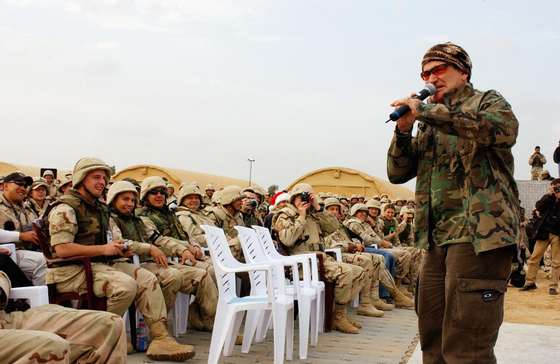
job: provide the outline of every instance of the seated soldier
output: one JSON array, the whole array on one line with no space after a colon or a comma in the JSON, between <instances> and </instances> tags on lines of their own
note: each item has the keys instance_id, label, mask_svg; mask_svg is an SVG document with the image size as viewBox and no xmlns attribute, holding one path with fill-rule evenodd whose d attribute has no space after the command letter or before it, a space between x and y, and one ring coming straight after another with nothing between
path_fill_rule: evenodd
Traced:
<instances>
[{"instance_id":1,"label":"seated soldier","mask_svg":"<svg viewBox=\"0 0 560 364\"><path fill-rule=\"evenodd\" d=\"M41 217L46 209L49 203L47 200L48 186L45 180L41 178L37 178L32 184L29 189L28 198L26 202L29 208L34 212L37 217Z\"/></svg>"},{"instance_id":2,"label":"seated soldier","mask_svg":"<svg viewBox=\"0 0 560 364\"><path fill-rule=\"evenodd\" d=\"M158 280L155 275L146 269L134 265L124 258L143 252L144 246L139 243L132 243L129 247L125 246L123 240L113 240L110 228L110 210L100 199L110 178L111 168L101 160L94 158L82 158L75 164L73 172L73 187L68 194L59 197L48 214L48 222L52 255L61 258L76 256L92 256L93 286L95 295L99 297L107 297L107 311L122 316L134 300L138 311L142 314L149 329L151 340L146 356L154 360L182 361L194 357L195 353L193 346L179 344L167 332L167 312L164 298ZM67 265L48 269L46 283L54 283L58 292L83 292L87 286L83 266L77 265Z\"/></svg>"},{"instance_id":3,"label":"seated soldier","mask_svg":"<svg viewBox=\"0 0 560 364\"><path fill-rule=\"evenodd\" d=\"M331 257L324 254L324 242L321 236L334 232L337 227L332 225L332 219L319 210L318 202L313 193L312 187L305 183L298 183L291 191L291 201L274 217L272 226L275 231L279 241L285 248L290 255L313 252L324 255L325 279L335 284L335 310L334 329L342 332L355 334L359 333L359 324L349 319L347 315L347 306L350 302L364 287L366 280L365 271L360 267L345 263L340 263Z\"/></svg>"},{"instance_id":4,"label":"seated soldier","mask_svg":"<svg viewBox=\"0 0 560 364\"><path fill-rule=\"evenodd\" d=\"M210 331L213 325L218 296L214 270L210 259L203 254L200 245L193 241L189 241L175 213L171 212L165 204L166 182L160 177L155 176L147 178L142 182L140 196L143 206L139 211L139 215L144 226L145 236L149 239L159 238L154 241L168 257L180 257L180 263L172 267L180 271L183 282L180 291L184 293L196 293L196 299L189 307L189 321L196 329ZM174 300L168 304L174 304Z\"/></svg>"},{"instance_id":5,"label":"seated soldier","mask_svg":"<svg viewBox=\"0 0 560 364\"><path fill-rule=\"evenodd\" d=\"M174 185L168 182L166 183L167 187L167 195L166 204L168 208L172 211L176 211L174 210L178 207L177 198L175 195L175 189Z\"/></svg>"},{"instance_id":6,"label":"seated soldier","mask_svg":"<svg viewBox=\"0 0 560 364\"><path fill-rule=\"evenodd\" d=\"M176 215L185 233L187 234L189 241L194 242L203 247L207 247L206 239L201 225L213 225L212 221L202 209L202 205L203 195L198 186L191 184L181 186L178 200L179 206L176 211Z\"/></svg>"},{"instance_id":7,"label":"seated soldier","mask_svg":"<svg viewBox=\"0 0 560 364\"><path fill-rule=\"evenodd\" d=\"M57 190L58 195L63 195L67 193L72 186L72 176L71 174L67 174L61 178L61 182Z\"/></svg>"},{"instance_id":8,"label":"seated soldier","mask_svg":"<svg viewBox=\"0 0 560 364\"><path fill-rule=\"evenodd\" d=\"M54 172L51 170L45 170L43 173L42 177L46 182L48 186L47 191L47 199L51 201L55 199L58 195L57 190L57 184L55 179Z\"/></svg>"},{"instance_id":9,"label":"seated soldier","mask_svg":"<svg viewBox=\"0 0 560 364\"><path fill-rule=\"evenodd\" d=\"M326 198L325 205L326 212L333 216L336 220L338 227L336 231L325 238L326 245L330 247L338 247L342 250L343 259L346 263L360 265L369 276L369 280L366 287L360 294L360 307L363 301L366 303L370 301L379 310L386 311L391 310L393 306L382 301L379 296L379 286L380 280L394 298L397 307L404 307L409 308L413 306L413 302L399 290L398 290L390 273L385 266L383 256L377 254L365 252L365 246L356 238L357 242L353 241L350 237L345 226L339 221L342 219L341 210L342 204L335 198ZM351 210L351 214L355 216L355 210L363 208L363 204L355 204Z\"/></svg>"},{"instance_id":10,"label":"seated soldier","mask_svg":"<svg viewBox=\"0 0 560 364\"><path fill-rule=\"evenodd\" d=\"M258 208L261 204L260 202L262 198L260 195L254 192L257 189L253 187L248 187L243 190L242 193L244 196L241 211L245 227L251 228L252 225L263 226L263 222L258 215Z\"/></svg>"},{"instance_id":11,"label":"seated soldier","mask_svg":"<svg viewBox=\"0 0 560 364\"><path fill-rule=\"evenodd\" d=\"M10 281L5 273L0 270L0 356L2 363L76 363L121 364L126 362L127 349L125 327L123 320L116 315L104 311L77 310L54 305L44 305L24 311L18 311L7 314L4 310L11 288Z\"/></svg>"},{"instance_id":12,"label":"seated soldier","mask_svg":"<svg viewBox=\"0 0 560 364\"><path fill-rule=\"evenodd\" d=\"M401 209L399 215L400 221L397 229L398 233L398 237L400 242L402 246L411 247L415 247L414 240L414 209L409 207L405 205Z\"/></svg>"},{"instance_id":13,"label":"seated soldier","mask_svg":"<svg viewBox=\"0 0 560 364\"><path fill-rule=\"evenodd\" d=\"M400 249L394 249L390 243L382 239L367 222L369 210L365 204L357 204L359 207L353 209L354 215L349 216L343 223L349 231L351 238L359 239L366 247L366 251L371 252L378 252L376 251L370 251L368 245L376 244L384 250L389 251L396 259L396 270L395 285L406 295L411 297L406 290L401 287L402 278L408 275L410 271L410 263L411 257L410 253Z\"/></svg>"},{"instance_id":14,"label":"seated soldier","mask_svg":"<svg viewBox=\"0 0 560 364\"><path fill-rule=\"evenodd\" d=\"M4 189L0 196L0 228L7 230L20 232L20 240L14 242L16 246L16 258L18 265L28 278L35 285L45 285L46 261L42 253L38 251L38 240L37 236L31 229L31 222L38 217L24 202L27 194L27 189L33 182L32 178L25 175L19 172L14 172L4 178Z\"/></svg>"},{"instance_id":15,"label":"seated soldier","mask_svg":"<svg viewBox=\"0 0 560 364\"><path fill-rule=\"evenodd\" d=\"M205 193L203 197L203 204L205 207L208 206L212 206L212 198L215 192L215 188L212 184L208 184L205 188Z\"/></svg>"}]
</instances>

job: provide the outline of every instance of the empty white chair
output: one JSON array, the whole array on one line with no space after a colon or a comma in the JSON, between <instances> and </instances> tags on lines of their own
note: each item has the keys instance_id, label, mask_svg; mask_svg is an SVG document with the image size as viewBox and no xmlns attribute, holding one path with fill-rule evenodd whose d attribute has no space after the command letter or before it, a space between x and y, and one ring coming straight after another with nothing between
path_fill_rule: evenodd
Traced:
<instances>
[{"instance_id":1,"label":"empty white chair","mask_svg":"<svg viewBox=\"0 0 560 364\"><path fill-rule=\"evenodd\" d=\"M28 286L30 287L25 287L11 288L9 296L10 299L24 299L28 300L31 308L36 307L47 304L49 304L48 291L47 286Z\"/></svg>"},{"instance_id":2,"label":"empty white chair","mask_svg":"<svg viewBox=\"0 0 560 364\"><path fill-rule=\"evenodd\" d=\"M311 285L316 291L316 298L315 307L312 312L316 319L310 321L311 341L311 346L316 346L318 342L318 332L324 332L324 319L325 313L324 308L325 296L325 283L319 280L318 265L317 255L311 253L305 254L299 254L291 256L285 256L280 254L276 249L269 230L265 227L253 225L252 227L256 232L258 237L261 242L264 251L271 259L293 259L303 266L304 278L306 275L306 270L311 269ZM257 341L264 339L265 332L257 332Z\"/></svg>"},{"instance_id":3,"label":"empty white chair","mask_svg":"<svg viewBox=\"0 0 560 364\"><path fill-rule=\"evenodd\" d=\"M285 293L284 281L281 276L283 267L279 265L269 264L243 264L236 260L231 253L227 240L223 231L215 226L202 225L206 238L215 269L219 292L218 304L209 352L208 363L213 364L217 363L223 348L224 357L231 355L236 338L242 322L245 311L272 310L274 330L274 363L283 363L286 342L290 353L293 345L293 298ZM251 282L251 295L246 297L238 297L236 290L236 280L235 273L248 272Z\"/></svg>"}]
</instances>

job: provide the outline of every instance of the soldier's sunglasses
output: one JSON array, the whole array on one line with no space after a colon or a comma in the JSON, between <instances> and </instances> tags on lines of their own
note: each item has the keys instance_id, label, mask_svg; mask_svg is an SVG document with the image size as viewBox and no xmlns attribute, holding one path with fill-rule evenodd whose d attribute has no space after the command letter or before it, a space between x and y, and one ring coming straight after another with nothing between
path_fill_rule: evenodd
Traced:
<instances>
[{"instance_id":1,"label":"soldier's sunglasses","mask_svg":"<svg viewBox=\"0 0 560 364\"><path fill-rule=\"evenodd\" d=\"M167 190L163 188L156 188L149 191L148 194L153 195L161 194L162 195L167 196Z\"/></svg>"},{"instance_id":2,"label":"soldier's sunglasses","mask_svg":"<svg viewBox=\"0 0 560 364\"><path fill-rule=\"evenodd\" d=\"M440 76L441 75L446 71L449 66L449 64L442 64L429 69L431 70L422 71L420 75L423 80L426 81L429 79L432 74L436 76Z\"/></svg>"}]
</instances>

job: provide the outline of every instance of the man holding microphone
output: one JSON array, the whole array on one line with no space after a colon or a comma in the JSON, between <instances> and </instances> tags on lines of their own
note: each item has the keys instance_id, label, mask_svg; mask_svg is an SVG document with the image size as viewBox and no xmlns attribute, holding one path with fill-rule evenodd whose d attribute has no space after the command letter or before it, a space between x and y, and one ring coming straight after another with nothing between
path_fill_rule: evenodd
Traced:
<instances>
[{"instance_id":1,"label":"man holding microphone","mask_svg":"<svg viewBox=\"0 0 560 364\"><path fill-rule=\"evenodd\" d=\"M415 237L418 247L427 249L420 273L416 305L419 322L420 340L424 363L497 363L493 350L503 318L504 295L511 266L513 248L518 237L519 221L518 190L513 176L514 162L511 150L517 139L518 122L507 101L495 90L484 92L474 89L470 82L472 65L470 58L464 49L452 43L437 44L429 49L422 59L421 79L435 86L435 91L426 104L413 97L393 101L393 107L408 106L411 110L398 120L388 154L388 175L391 183L404 183L416 176L416 206ZM417 134L413 138L412 131L415 120L419 121Z\"/></svg>"}]
</instances>

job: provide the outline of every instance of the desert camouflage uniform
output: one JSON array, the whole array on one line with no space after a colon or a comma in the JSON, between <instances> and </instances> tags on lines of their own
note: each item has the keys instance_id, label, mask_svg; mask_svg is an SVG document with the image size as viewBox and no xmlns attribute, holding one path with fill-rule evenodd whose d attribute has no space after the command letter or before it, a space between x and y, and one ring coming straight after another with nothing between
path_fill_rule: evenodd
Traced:
<instances>
[{"instance_id":1,"label":"desert camouflage uniform","mask_svg":"<svg viewBox=\"0 0 560 364\"><path fill-rule=\"evenodd\" d=\"M280 242L288 249L290 255L313 252L319 252L324 251L323 234L322 228L331 233L335 231L336 227L326 226L325 214L321 213L309 213L304 220L298 213L297 209L293 205L289 204L277 213L273 221L273 227L276 232ZM327 280L336 284L335 295L335 302L340 305L345 305L361 291L366 282L367 277L363 269L357 266L350 264L337 262L331 257L327 256L325 260L325 272Z\"/></svg>"},{"instance_id":2,"label":"desert camouflage uniform","mask_svg":"<svg viewBox=\"0 0 560 364\"><path fill-rule=\"evenodd\" d=\"M184 206L179 206L176 211L176 215L182 227L184 232L187 234L189 241L194 242L198 244L203 247L207 247L207 244L204 232L201 227L201 225L214 225L213 221L201 210L193 210L188 208Z\"/></svg>"},{"instance_id":3,"label":"desert camouflage uniform","mask_svg":"<svg viewBox=\"0 0 560 364\"><path fill-rule=\"evenodd\" d=\"M116 315L100 311L80 310L70 309L55 305L45 305L23 311L18 311L8 314L2 310L0 314L0 360L4 363L24 364L29 363L84 363L115 364L125 363L127 349L124 323L122 319ZM6 297L10 290L10 281L4 272L0 271L0 296ZM0 305L0 310L6 304L5 300Z\"/></svg>"},{"instance_id":4,"label":"desert camouflage uniform","mask_svg":"<svg viewBox=\"0 0 560 364\"><path fill-rule=\"evenodd\" d=\"M530 157L528 161L528 162L531 167L531 179L537 181L541 179L541 174L543 171L543 167L545 163L546 165L546 159L544 155L540 153L533 153Z\"/></svg>"},{"instance_id":5,"label":"desert camouflage uniform","mask_svg":"<svg viewBox=\"0 0 560 364\"><path fill-rule=\"evenodd\" d=\"M240 212L235 215L231 215L223 206L219 205L210 209L208 217L212 222L212 225L219 227L223 230L228 240L230 249L233 255L237 260L244 261L244 258L237 231L234 226L244 226L243 216Z\"/></svg>"},{"instance_id":6,"label":"desert camouflage uniform","mask_svg":"<svg viewBox=\"0 0 560 364\"><path fill-rule=\"evenodd\" d=\"M43 207L39 206L39 205L36 201L31 198L28 198L25 203L29 209L31 209L33 212L37 217L41 217L45 211L48 206L49 202L49 200L45 200L43 204Z\"/></svg>"},{"instance_id":7,"label":"desert camouflage uniform","mask_svg":"<svg viewBox=\"0 0 560 364\"><path fill-rule=\"evenodd\" d=\"M168 319L166 307L158 280L155 275L145 269L129 263L127 259L108 257L92 257L92 263L94 294L99 297L107 297L107 310L122 316L133 301L136 301L136 307L143 315L148 325L158 322L164 322ZM96 245L105 244L110 240L109 215L108 207L97 200L93 203L86 202L76 190L71 189L69 194L60 197L60 203L53 208L48 216L52 255L56 257L55 246L59 244L72 243L87 245ZM69 265L60 267L49 268L47 272L47 284L55 283L58 292L85 292L86 284L85 274L82 265ZM130 251L135 254L142 254L146 252L147 245L135 242L129 247Z\"/></svg>"},{"instance_id":8,"label":"desert camouflage uniform","mask_svg":"<svg viewBox=\"0 0 560 364\"><path fill-rule=\"evenodd\" d=\"M200 330L208 330L212 328L217 304L218 295L217 288L212 276L213 270L207 271L207 263L199 262L194 266L171 263L165 268L154 262L149 255L150 243L146 243L152 238L153 244L159 247L167 256L180 256L187 248L184 243L170 237L158 235L152 222L149 218L125 217L113 212L110 225L114 239L127 239L146 247L141 257L141 266L154 274L160 283L168 312L174 306L176 298L178 292L195 295L195 300L189 307L190 312L189 319L194 328Z\"/></svg>"},{"instance_id":9,"label":"desert camouflage uniform","mask_svg":"<svg viewBox=\"0 0 560 364\"><path fill-rule=\"evenodd\" d=\"M38 247L29 242L15 241L16 251L17 264L29 280L35 285L41 285L45 284L46 261L42 253L38 251ZM9 222L13 223L13 229L20 232L31 228L31 222L38 217L26 204L18 205L11 204L0 191L0 228L6 229L6 223Z\"/></svg>"}]
</instances>

